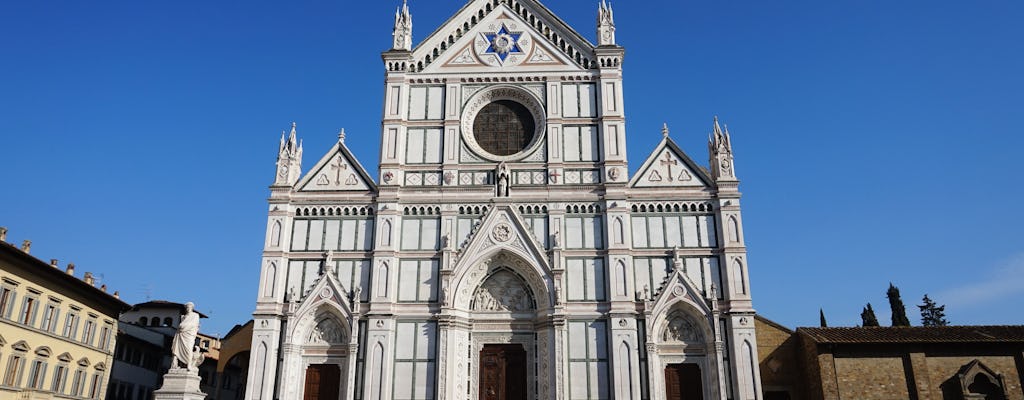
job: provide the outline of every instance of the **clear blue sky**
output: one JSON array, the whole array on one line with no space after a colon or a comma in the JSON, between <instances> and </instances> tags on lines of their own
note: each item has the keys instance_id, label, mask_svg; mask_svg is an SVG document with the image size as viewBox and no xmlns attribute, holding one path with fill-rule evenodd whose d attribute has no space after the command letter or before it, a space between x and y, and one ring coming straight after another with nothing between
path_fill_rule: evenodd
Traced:
<instances>
[{"instance_id":1,"label":"clear blue sky","mask_svg":"<svg viewBox=\"0 0 1024 400\"><path fill-rule=\"evenodd\" d=\"M926 292L946 305L950 321L963 324L1024 324L1024 222L1021 156L1024 140L1024 3L1017 0L956 1L804 0L744 1L616 1L618 41L628 49L625 63L629 154L635 169L659 139L663 121L693 158L706 162L705 139L715 114L732 130L740 176L755 306L761 313L788 326L816 325L820 306L834 325L854 325L864 304L871 301L884 324L890 319L884 293L890 281L899 286L916 324L916 305ZM393 11L399 0L385 1L3 1L0 6L0 105L4 183L0 192L0 225L10 227L9 241L34 240L33 254L99 274L130 303L152 299L191 300L211 316L203 330L219 334L250 318L255 299L268 196L280 131L296 120L305 145L307 169L328 150L341 126L349 131L348 143L367 169L376 170L384 72L379 53L389 46ZM411 0L417 42L463 5L463 0ZM549 0L547 5L588 38L593 38L597 0Z\"/></svg>"}]
</instances>

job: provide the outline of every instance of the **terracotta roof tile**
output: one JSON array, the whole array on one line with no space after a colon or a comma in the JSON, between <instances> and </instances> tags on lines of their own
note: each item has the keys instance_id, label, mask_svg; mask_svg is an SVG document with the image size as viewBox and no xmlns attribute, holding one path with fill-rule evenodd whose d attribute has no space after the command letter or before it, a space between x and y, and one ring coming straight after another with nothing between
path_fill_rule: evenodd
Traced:
<instances>
[{"instance_id":1,"label":"terracotta roof tile","mask_svg":"<svg viewBox=\"0 0 1024 400\"><path fill-rule=\"evenodd\" d=\"M798 328L797 332L802 333L818 343L880 344L885 343L998 343L1015 342L1024 343L1024 326L948 326L946 327L861 327L839 328Z\"/></svg>"}]
</instances>

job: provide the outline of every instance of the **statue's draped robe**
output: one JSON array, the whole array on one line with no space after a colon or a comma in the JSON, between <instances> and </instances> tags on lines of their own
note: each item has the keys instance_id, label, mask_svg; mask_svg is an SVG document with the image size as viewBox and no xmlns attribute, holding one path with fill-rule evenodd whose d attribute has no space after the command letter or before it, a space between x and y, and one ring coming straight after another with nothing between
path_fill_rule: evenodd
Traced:
<instances>
[{"instance_id":1,"label":"statue's draped robe","mask_svg":"<svg viewBox=\"0 0 1024 400\"><path fill-rule=\"evenodd\" d=\"M172 350L175 359L176 365L183 365L187 367L191 367L193 356L193 351L199 328L199 315L195 312L189 312L183 316L176 336L175 336Z\"/></svg>"}]
</instances>

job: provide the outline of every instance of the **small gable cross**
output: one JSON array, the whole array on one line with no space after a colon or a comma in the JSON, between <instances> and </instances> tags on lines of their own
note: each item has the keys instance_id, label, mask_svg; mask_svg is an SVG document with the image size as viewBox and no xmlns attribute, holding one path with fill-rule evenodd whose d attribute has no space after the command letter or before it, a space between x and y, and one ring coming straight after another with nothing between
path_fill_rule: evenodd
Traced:
<instances>
[{"instance_id":1,"label":"small gable cross","mask_svg":"<svg viewBox=\"0 0 1024 400\"><path fill-rule=\"evenodd\" d=\"M672 165L678 165L678 161L673 158L669 152L665 152L665 160L660 161L661 165L667 166L668 170L668 180L673 182L674 176L672 170Z\"/></svg>"},{"instance_id":2,"label":"small gable cross","mask_svg":"<svg viewBox=\"0 0 1024 400\"><path fill-rule=\"evenodd\" d=\"M342 183L340 178L341 178L343 171L347 170L348 166L345 164L343 159L340 157L334 160L336 161L330 166L332 170L336 171L335 185L340 186Z\"/></svg>"}]
</instances>

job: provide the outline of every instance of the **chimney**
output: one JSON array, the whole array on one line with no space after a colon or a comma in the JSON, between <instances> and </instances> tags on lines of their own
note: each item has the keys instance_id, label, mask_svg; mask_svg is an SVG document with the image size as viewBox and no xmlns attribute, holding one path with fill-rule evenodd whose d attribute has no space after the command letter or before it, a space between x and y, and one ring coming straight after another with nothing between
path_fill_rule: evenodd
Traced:
<instances>
[{"instance_id":1,"label":"chimney","mask_svg":"<svg viewBox=\"0 0 1024 400\"><path fill-rule=\"evenodd\" d=\"M0 227L0 241L5 242L8 230L6 227Z\"/></svg>"},{"instance_id":2,"label":"chimney","mask_svg":"<svg viewBox=\"0 0 1024 400\"><path fill-rule=\"evenodd\" d=\"M58 264L58 260L56 259L51 259L50 262L50 266L54 267L55 268L59 268Z\"/></svg>"},{"instance_id":3,"label":"chimney","mask_svg":"<svg viewBox=\"0 0 1024 400\"><path fill-rule=\"evenodd\" d=\"M75 265L74 263L70 263L67 265L66 272L67 274L73 276L75 272Z\"/></svg>"},{"instance_id":4,"label":"chimney","mask_svg":"<svg viewBox=\"0 0 1024 400\"><path fill-rule=\"evenodd\" d=\"M116 291L113 293L113 297L117 299L120 299L119 291Z\"/></svg>"},{"instance_id":5,"label":"chimney","mask_svg":"<svg viewBox=\"0 0 1024 400\"><path fill-rule=\"evenodd\" d=\"M108 291L107 290L107 286L104 284L102 284L100 289L104 292Z\"/></svg>"},{"instance_id":6,"label":"chimney","mask_svg":"<svg viewBox=\"0 0 1024 400\"><path fill-rule=\"evenodd\" d=\"M91 272L85 272L83 279L86 284L90 285L94 285L95 281L93 276Z\"/></svg>"},{"instance_id":7,"label":"chimney","mask_svg":"<svg viewBox=\"0 0 1024 400\"><path fill-rule=\"evenodd\" d=\"M30 253L31 247L32 242L29 240L24 240L22 245L21 250L27 254Z\"/></svg>"}]
</instances>

